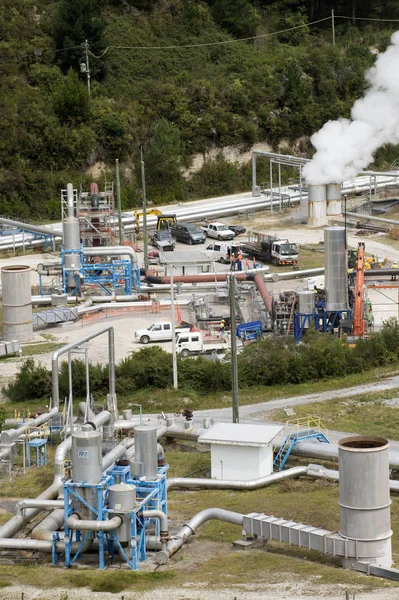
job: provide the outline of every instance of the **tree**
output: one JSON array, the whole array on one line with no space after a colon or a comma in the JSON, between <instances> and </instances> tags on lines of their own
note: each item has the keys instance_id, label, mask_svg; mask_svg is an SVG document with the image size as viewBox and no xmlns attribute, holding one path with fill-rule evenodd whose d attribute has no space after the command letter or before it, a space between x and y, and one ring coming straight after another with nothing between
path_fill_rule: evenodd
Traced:
<instances>
[{"instance_id":1,"label":"tree","mask_svg":"<svg viewBox=\"0 0 399 600\"><path fill-rule=\"evenodd\" d=\"M97 51L104 47L104 39L103 39L105 24L101 16L101 10L103 7L103 0L61 0L55 19L54 30L54 39L59 50L64 49L69 49L59 53L61 63L66 70L72 67L76 69L81 61L83 51L80 47L87 39L90 44ZM94 62L91 66L92 72L99 72L99 64Z\"/></svg>"},{"instance_id":2,"label":"tree","mask_svg":"<svg viewBox=\"0 0 399 600\"><path fill-rule=\"evenodd\" d=\"M53 102L54 110L60 121L65 123L70 122L79 123L87 121L90 113L89 106L89 99L87 91L84 85L80 82L77 74L71 69L70 69L63 83L57 89L53 97Z\"/></svg>"},{"instance_id":3,"label":"tree","mask_svg":"<svg viewBox=\"0 0 399 600\"><path fill-rule=\"evenodd\" d=\"M260 22L260 17L258 13L248 0L215 0L212 11L216 22L230 33L238 37L249 36L253 35Z\"/></svg>"},{"instance_id":4,"label":"tree","mask_svg":"<svg viewBox=\"0 0 399 600\"><path fill-rule=\"evenodd\" d=\"M158 194L167 191L173 192L176 197L180 197L182 192L182 177L180 167L181 146L180 133L178 129L170 122L165 119L161 118L156 123L150 143L149 151L145 156L147 182L153 187L153 193Z\"/></svg>"}]
</instances>

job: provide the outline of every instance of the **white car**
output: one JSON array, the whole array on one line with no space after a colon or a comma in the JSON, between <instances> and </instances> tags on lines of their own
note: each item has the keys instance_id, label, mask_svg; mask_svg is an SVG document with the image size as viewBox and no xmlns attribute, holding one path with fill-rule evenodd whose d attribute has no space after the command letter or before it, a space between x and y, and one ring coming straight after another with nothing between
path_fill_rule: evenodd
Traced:
<instances>
[{"instance_id":1,"label":"white car","mask_svg":"<svg viewBox=\"0 0 399 600\"><path fill-rule=\"evenodd\" d=\"M202 228L206 235L213 238L220 240L218 241L230 240L234 239L235 233L228 228L225 224L218 222L214 222L216 223L211 223L206 226Z\"/></svg>"}]
</instances>

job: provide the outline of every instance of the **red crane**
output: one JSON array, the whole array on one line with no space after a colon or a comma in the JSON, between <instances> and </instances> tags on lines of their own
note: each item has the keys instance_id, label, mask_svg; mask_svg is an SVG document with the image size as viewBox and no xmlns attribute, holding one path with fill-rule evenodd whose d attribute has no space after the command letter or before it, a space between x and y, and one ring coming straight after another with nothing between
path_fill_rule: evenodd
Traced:
<instances>
[{"instance_id":1,"label":"red crane","mask_svg":"<svg viewBox=\"0 0 399 600\"><path fill-rule=\"evenodd\" d=\"M360 241L358 245L356 270L355 289L354 313L353 322L353 332L354 336L363 336L365 332L364 309L363 286L364 288L364 265L365 243Z\"/></svg>"}]
</instances>

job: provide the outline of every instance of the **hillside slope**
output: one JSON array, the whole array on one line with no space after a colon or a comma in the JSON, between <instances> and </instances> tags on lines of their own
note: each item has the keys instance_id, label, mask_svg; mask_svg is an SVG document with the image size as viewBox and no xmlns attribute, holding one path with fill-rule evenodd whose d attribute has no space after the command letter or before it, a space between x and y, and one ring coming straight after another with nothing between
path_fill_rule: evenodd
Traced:
<instances>
[{"instance_id":1,"label":"hillside slope","mask_svg":"<svg viewBox=\"0 0 399 600\"><path fill-rule=\"evenodd\" d=\"M311 152L307 140L326 120L348 115L352 104L364 89L363 71L373 63L374 55L370 50L384 48L392 31L389 22L359 29L344 19L336 19L336 47L331 45L331 19L309 26L309 21L328 17L331 3L293 0L266 1L234 0L63 0L3 0L0 9L1 134L0 139L0 213L37 218L59 218L59 189L68 181L87 186L90 166L103 164L111 170L116 157L121 160L124 208L140 203L140 177L136 178L140 147L144 148L149 199L158 203L206 194L237 191L250 186L249 166L239 167L220 158L209 161L187 181L182 175L182 168L190 166L193 155L228 146L238 146L244 150L261 140L275 147L283 140L288 145L296 140L296 151ZM398 17L395 3L363 2L361 16ZM87 95L86 75L79 70L86 56L82 44L87 39L91 77L91 97ZM397 148L383 151L378 159L388 161L397 154ZM341 15L351 14L353 6L335 2ZM237 39L262 35L255 40L237 41ZM270 37L275 31L296 29Z\"/></svg>"}]
</instances>

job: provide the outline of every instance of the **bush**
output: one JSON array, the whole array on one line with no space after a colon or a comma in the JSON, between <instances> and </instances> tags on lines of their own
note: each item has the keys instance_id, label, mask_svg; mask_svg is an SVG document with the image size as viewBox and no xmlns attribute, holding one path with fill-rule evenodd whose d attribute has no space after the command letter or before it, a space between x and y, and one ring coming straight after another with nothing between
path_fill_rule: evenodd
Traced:
<instances>
[{"instance_id":1,"label":"bush","mask_svg":"<svg viewBox=\"0 0 399 600\"><path fill-rule=\"evenodd\" d=\"M32 357L29 357L19 366L16 377L12 383L5 387L2 390L12 402L20 402L50 397L51 393L51 374L49 370L40 363L36 363Z\"/></svg>"}]
</instances>

